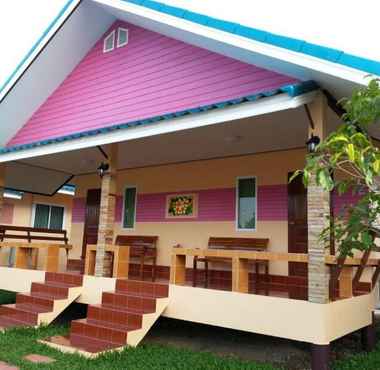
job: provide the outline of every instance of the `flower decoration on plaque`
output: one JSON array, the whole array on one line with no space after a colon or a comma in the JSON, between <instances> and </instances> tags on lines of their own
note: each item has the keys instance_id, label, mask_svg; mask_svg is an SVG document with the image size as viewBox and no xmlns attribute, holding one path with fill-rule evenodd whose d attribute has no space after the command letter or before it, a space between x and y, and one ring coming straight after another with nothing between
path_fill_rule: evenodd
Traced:
<instances>
[{"instance_id":1,"label":"flower decoration on plaque","mask_svg":"<svg viewBox=\"0 0 380 370\"><path fill-rule=\"evenodd\" d=\"M167 198L167 207L166 218L191 218L197 216L197 194L177 194L175 195L169 195Z\"/></svg>"}]
</instances>

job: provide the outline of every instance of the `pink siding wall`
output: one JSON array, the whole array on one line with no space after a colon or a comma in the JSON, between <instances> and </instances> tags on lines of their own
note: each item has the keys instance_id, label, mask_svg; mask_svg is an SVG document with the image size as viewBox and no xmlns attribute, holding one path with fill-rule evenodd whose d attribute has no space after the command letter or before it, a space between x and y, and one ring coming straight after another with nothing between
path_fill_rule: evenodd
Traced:
<instances>
[{"instance_id":1,"label":"pink siding wall","mask_svg":"<svg viewBox=\"0 0 380 370\"><path fill-rule=\"evenodd\" d=\"M348 205L354 205L360 199L361 195L353 194L350 192L347 193L342 195L338 195L337 193L334 193L333 200L333 210L334 214L338 216L340 214L344 211L344 207Z\"/></svg>"},{"instance_id":2,"label":"pink siding wall","mask_svg":"<svg viewBox=\"0 0 380 370\"><path fill-rule=\"evenodd\" d=\"M75 223L79 223L84 222L85 218L86 200L85 198L74 198L73 202L72 211L72 222Z\"/></svg>"},{"instance_id":3,"label":"pink siding wall","mask_svg":"<svg viewBox=\"0 0 380 370\"><path fill-rule=\"evenodd\" d=\"M8 144L9 146L23 144L128 122L214 103L278 88L285 85L297 82L295 79L229 58L164 36L133 25L117 22L106 34L120 25L129 29L129 45L103 54L103 37L98 42L66 79L36 112Z\"/></svg>"},{"instance_id":4,"label":"pink siding wall","mask_svg":"<svg viewBox=\"0 0 380 370\"><path fill-rule=\"evenodd\" d=\"M177 193L168 193L138 194L137 203L136 222L162 222L221 221L234 221L235 217L236 207L235 188L224 188L226 189L191 190L180 193L193 193L198 194L198 216L190 219L168 219L165 217L166 207L166 199L167 195ZM286 185L278 185L274 186L258 186L258 220L264 221L287 220L287 189ZM118 197L115 216L116 222L122 222L122 212L123 202L122 197Z\"/></svg>"},{"instance_id":5,"label":"pink siding wall","mask_svg":"<svg viewBox=\"0 0 380 370\"><path fill-rule=\"evenodd\" d=\"M4 203L0 213L0 223L5 224L13 224L14 214L14 205L9 203Z\"/></svg>"},{"instance_id":6,"label":"pink siding wall","mask_svg":"<svg viewBox=\"0 0 380 370\"><path fill-rule=\"evenodd\" d=\"M190 219L180 219L174 220L165 218L166 206L166 198L168 194L172 195L177 193L165 193L137 194L137 199L136 222L160 222L223 221L234 221L236 208L235 188L225 188L223 189L193 190L181 192L181 194L188 193L193 193L198 194L198 216ZM288 216L288 208L287 185L272 185L258 186L257 209L257 217L259 221L286 221ZM353 204L358 201L359 196L349 193L342 196L333 195L333 202L334 212L337 216L345 205ZM84 222L85 218L85 198L75 198L73 204L72 222L77 223ZM118 195L116 200L115 219L116 222L122 222L123 197Z\"/></svg>"}]
</instances>

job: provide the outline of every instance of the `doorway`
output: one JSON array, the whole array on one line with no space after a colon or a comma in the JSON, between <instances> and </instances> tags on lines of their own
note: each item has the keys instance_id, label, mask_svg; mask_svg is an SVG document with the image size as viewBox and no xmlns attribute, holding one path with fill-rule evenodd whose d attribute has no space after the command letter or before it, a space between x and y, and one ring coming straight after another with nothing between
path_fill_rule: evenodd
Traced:
<instances>
[{"instance_id":1,"label":"doorway","mask_svg":"<svg viewBox=\"0 0 380 370\"><path fill-rule=\"evenodd\" d=\"M87 193L86 202L84 231L82 249L82 257L84 260L86 253L86 246L89 244L97 244L99 221L100 209L101 189L89 189Z\"/></svg>"},{"instance_id":2,"label":"doorway","mask_svg":"<svg viewBox=\"0 0 380 370\"><path fill-rule=\"evenodd\" d=\"M308 253L308 235L307 212L307 190L302 181L302 175L298 175L292 182L288 183L288 253ZM307 277L308 273L308 263L290 262L288 263L289 271L289 276ZM289 172L288 179L293 175Z\"/></svg>"}]
</instances>

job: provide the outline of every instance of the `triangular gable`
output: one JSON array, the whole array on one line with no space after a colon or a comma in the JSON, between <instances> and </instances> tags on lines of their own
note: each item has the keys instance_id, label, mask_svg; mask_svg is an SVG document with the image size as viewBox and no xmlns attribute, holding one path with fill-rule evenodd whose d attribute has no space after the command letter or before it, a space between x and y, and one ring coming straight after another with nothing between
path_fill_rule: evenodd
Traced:
<instances>
[{"instance_id":1,"label":"triangular gable","mask_svg":"<svg viewBox=\"0 0 380 370\"><path fill-rule=\"evenodd\" d=\"M50 139L64 137L75 134L164 115L257 94L269 94L280 91L286 86L297 83L296 79L241 62L123 22L116 22L96 44L74 70L9 142L7 147L39 142ZM119 27L128 29L128 45L103 53L103 41L114 29L116 34Z\"/></svg>"}]
</instances>

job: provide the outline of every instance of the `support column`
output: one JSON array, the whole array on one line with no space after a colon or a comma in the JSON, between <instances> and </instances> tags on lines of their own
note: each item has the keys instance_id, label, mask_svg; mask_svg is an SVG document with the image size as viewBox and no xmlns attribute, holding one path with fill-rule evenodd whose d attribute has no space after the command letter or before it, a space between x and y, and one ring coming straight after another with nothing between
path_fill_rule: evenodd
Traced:
<instances>
[{"instance_id":1,"label":"support column","mask_svg":"<svg viewBox=\"0 0 380 370\"><path fill-rule=\"evenodd\" d=\"M311 352L312 358L311 360L312 370L329 370L330 368L329 364L330 360L330 345L322 345L312 344L311 347Z\"/></svg>"},{"instance_id":2,"label":"support column","mask_svg":"<svg viewBox=\"0 0 380 370\"><path fill-rule=\"evenodd\" d=\"M310 181L307 193L307 207L308 229L308 252L309 256L308 271L308 301L316 303L329 303L329 290L330 272L328 267L325 263L325 255L326 253L325 244L319 240L321 231L329 224L327 218L330 214L330 196L329 192L316 185L315 178ZM327 136L326 123L326 103L324 95L321 95L308 106L312 122L310 123L315 127L309 127L309 134L313 134L322 140Z\"/></svg>"},{"instance_id":3,"label":"support column","mask_svg":"<svg viewBox=\"0 0 380 370\"><path fill-rule=\"evenodd\" d=\"M109 160L108 158L109 169L102 178L101 185L101 194L100 209L97 248L96 253L95 276L101 277L107 275L109 266L106 267L106 245L113 243L114 231L114 220L116 200L116 186L117 144L112 144L108 152Z\"/></svg>"},{"instance_id":4,"label":"support column","mask_svg":"<svg viewBox=\"0 0 380 370\"><path fill-rule=\"evenodd\" d=\"M376 346L376 335L375 324L374 313L372 313L372 323L369 325L361 329L361 339L362 347L364 351L370 352L374 350Z\"/></svg>"}]
</instances>

